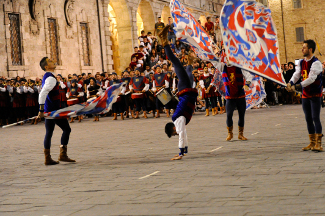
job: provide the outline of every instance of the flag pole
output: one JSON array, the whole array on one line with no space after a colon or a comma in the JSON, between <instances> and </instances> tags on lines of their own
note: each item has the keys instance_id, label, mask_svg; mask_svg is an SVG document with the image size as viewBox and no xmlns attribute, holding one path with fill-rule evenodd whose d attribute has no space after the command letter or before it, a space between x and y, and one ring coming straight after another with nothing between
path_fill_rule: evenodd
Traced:
<instances>
[{"instance_id":1,"label":"flag pole","mask_svg":"<svg viewBox=\"0 0 325 216\"><path fill-rule=\"evenodd\" d=\"M32 120L38 117L39 116L36 116L29 118L25 120L21 121L11 124L3 126L2 127L2 128L6 128L14 126L19 124L24 123L30 120Z\"/></svg>"}]
</instances>

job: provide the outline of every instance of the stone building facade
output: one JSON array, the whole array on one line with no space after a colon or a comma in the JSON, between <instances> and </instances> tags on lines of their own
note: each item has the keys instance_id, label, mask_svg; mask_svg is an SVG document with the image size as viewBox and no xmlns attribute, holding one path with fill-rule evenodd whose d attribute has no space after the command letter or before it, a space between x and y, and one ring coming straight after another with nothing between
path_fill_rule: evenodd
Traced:
<instances>
[{"instance_id":1,"label":"stone building facade","mask_svg":"<svg viewBox=\"0 0 325 216\"><path fill-rule=\"evenodd\" d=\"M130 57L133 52L133 47L138 45L138 35L140 30L154 32L154 25L160 15L165 23L170 15L169 0L62 0L2 0L0 4L0 27L0 76L11 77L19 76L32 77L41 77L43 72L39 66L39 62L42 57L47 56L55 60L57 65L56 73L64 75L76 73L92 73L106 71L110 72L115 71L119 73L127 67L130 62ZM222 7L221 0L179 0L186 5L194 16L204 23L207 17L219 14Z\"/></svg>"},{"instance_id":2,"label":"stone building facade","mask_svg":"<svg viewBox=\"0 0 325 216\"><path fill-rule=\"evenodd\" d=\"M325 61L325 37L323 36L325 33L325 26L323 22L325 15L323 12L325 8L324 0L268 0L268 5L272 12L272 16L275 22L277 28L279 43L281 63L292 62L296 59L302 58L302 54L301 50L302 46L302 41L305 39L312 39L318 42L319 50L317 46L315 54L321 61ZM320 55L321 52L323 56Z\"/></svg>"}]
</instances>

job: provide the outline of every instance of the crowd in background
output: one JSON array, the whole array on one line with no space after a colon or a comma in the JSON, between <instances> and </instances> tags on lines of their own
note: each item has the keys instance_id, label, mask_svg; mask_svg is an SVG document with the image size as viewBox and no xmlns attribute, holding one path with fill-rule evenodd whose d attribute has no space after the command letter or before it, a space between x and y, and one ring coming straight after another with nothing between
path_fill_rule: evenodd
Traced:
<instances>
[{"instance_id":1,"label":"crowd in background","mask_svg":"<svg viewBox=\"0 0 325 216\"><path fill-rule=\"evenodd\" d=\"M102 73L98 72L95 74L69 74L66 78L57 73L57 79L60 89L60 95L62 108L72 104L84 102L101 94L111 85L122 82L127 84L119 99L111 112L104 115L109 116L113 115L114 120L120 115L122 119L131 117L135 118L139 118L139 113L152 113L154 117L159 118L161 112L166 112L168 118L176 107L177 103L177 78L174 69L158 39L157 34L165 26L160 17L156 23L154 33L142 31L139 37L139 46L134 47L134 53L130 58L130 65L119 75L115 73ZM38 111L38 95L41 90L42 79L40 77L33 80L18 76L13 78L0 77L0 126L29 118L37 115ZM288 92L279 85L271 81L265 79L264 82L267 97L264 101L269 105L301 103L301 94ZM202 86L199 81L204 73L205 67L212 76L216 70L211 63L195 58L194 62L190 62L193 66L193 70L194 80L199 93L196 111L205 110L209 107L210 100L205 100L202 96ZM189 52L191 54L191 48L187 45L176 39L174 32L170 29L168 35L170 46L175 56L179 58L185 68L189 63ZM145 77L144 83L149 86L146 90L143 103L140 110L131 96L132 86L131 81L133 77ZM210 36L218 50L222 51L222 43L219 24L219 17L216 16L213 23L209 17L203 27ZM164 106L157 100L156 95L160 88L166 89L173 98L171 102ZM295 64L292 62L281 65L281 69L286 82L289 82L295 70ZM224 99L219 99L215 106L214 114L223 113ZM163 74L164 81L162 86L157 86L157 82L155 79L155 74ZM168 18L168 25L174 26L171 18ZM93 121L99 121L99 117L105 117L96 115ZM31 120L30 124L37 124L39 120ZM325 77L323 72L323 85L325 85ZM218 93L216 88L216 97L222 97ZM81 116L79 122L85 117ZM325 67L325 60L322 65ZM71 123L75 120L71 118Z\"/></svg>"}]
</instances>

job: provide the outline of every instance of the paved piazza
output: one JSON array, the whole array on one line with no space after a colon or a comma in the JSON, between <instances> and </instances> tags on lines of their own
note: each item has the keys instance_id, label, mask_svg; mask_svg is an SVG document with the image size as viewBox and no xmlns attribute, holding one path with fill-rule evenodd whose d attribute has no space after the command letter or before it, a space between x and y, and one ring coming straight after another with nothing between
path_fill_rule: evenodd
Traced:
<instances>
[{"instance_id":1,"label":"paved piazza","mask_svg":"<svg viewBox=\"0 0 325 216\"><path fill-rule=\"evenodd\" d=\"M225 123L226 115L205 117L203 112L196 114L187 128L189 141L189 153L183 160L175 161L170 160L178 151L178 137L168 139L164 132L164 126L168 119L164 116L160 119L119 120L114 122L109 118L102 118L97 123L88 118L81 123L71 123L72 131L68 151L70 157L77 160L76 164L61 163L55 166L44 166L43 148L42 143L45 131L43 123L36 126L17 126L6 129L0 129L1 138L0 151L0 215L30 215L35 216L84 215L246 215L325 215L325 174L324 153L304 152L299 150L308 143L308 135L301 105L288 105L247 111L245 133L249 141L237 141L238 128L234 129L235 139L231 142L224 141L227 133ZM59 152L59 141L61 130L56 128L52 141L52 157L57 159ZM237 112L234 117L236 123L238 118Z\"/></svg>"}]
</instances>

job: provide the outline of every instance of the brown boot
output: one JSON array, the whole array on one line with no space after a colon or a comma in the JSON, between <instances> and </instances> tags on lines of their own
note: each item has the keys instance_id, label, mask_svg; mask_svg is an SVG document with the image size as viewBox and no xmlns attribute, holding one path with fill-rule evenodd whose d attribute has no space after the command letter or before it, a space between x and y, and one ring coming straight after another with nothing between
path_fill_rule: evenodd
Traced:
<instances>
[{"instance_id":1,"label":"brown boot","mask_svg":"<svg viewBox=\"0 0 325 216\"><path fill-rule=\"evenodd\" d=\"M155 118L160 118L160 113L159 109L156 110L156 114Z\"/></svg>"},{"instance_id":2,"label":"brown boot","mask_svg":"<svg viewBox=\"0 0 325 216\"><path fill-rule=\"evenodd\" d=\"M170 28L170 25L166 25L158 34L159 39L160 38L162 45L163 49L166 45L169 45L168 40L168 32Z\"/></svg>"},{"instance_id":3,"label":"brown boot","mask_svg":"<svg viewBox=\"0 0 325 216\"><path fill-rule=\"evenodd\" d=\"M60 155L58 159L59 161L70 162L77 162L74 160L70 159L67 155L67 145L61 145L60 148Z\"/></svg>"},{"instance_id":4,"label":"brown boot","mask_svg":"<svg viewBox=\"0 0 325 216\"><path fill-rule=\"evenodd\" d=\"M246 140L248 139L243 136L244 127L240 127L239 125L238 129L239 127L239 132L238 139L246 141L244 140Z\"/></svg>"},{"instance_id":5,"label":"brown boot","mask_svg":"<svg viewBox=\"0 0 325 216\"><path fill-rule=\"evenodd\" d=\"M147 116L147 112L145 111L142 113L144 114L143 117L147 119L148 117Z\"/></svg>"},{"instance_id":6,"label":"brown boot","mask_svg":"<svg viewBox=\"0 0 325 216\"><path fill-rule=\"evenodd\" d=\"M233 126L229 127L227 127L228 131L228 135L226 139L226 141L230 141L233 137Z\"/></svg>"},{"instance_id":7,"label":"brown boot","mask_svg":"<svg viewBox=\"0 0 325 216\"><path fill-rule=\"evenodd\" d=\"M136 117L135 115L134 119L139 119L139 111L136 111Z\"/></svg>"},{"instance_id":8,"label":"brown boot","mask_svg":"<svg viewBox=\"0 0 325 216\"><path fill-rule=\"evenodd\" d=\"M303 152L304 151L312 150L315 146L316 142L316 134L309 134L310 144L306 147L302 148Z\"/></svg>"},{"instance_id":9,"label":"brown boot","mask_svg":"<svg viewBox=\"0 0 325 216\"><path fill-rule=\"evenodd\" d=\"M227 113L226 112L225 105L223 108L222 106L223 112L221 114Z\"/></svg>"},{"instance_id":10,"label":"brown boot","mask_svg":"<svg viewBox=\"0 0 325 216\"><path fill-rule=\"evenodd\" d=\"M81 116L78 116L78 122L81 122L82 118Z\"/></svg>"},{"instance_id":11,"label":"brown boot","mask_svg":"<svg viewBox=\"0 0 325 216\"><path fill-rule=\"evenodd\" d=\"M322 136L324 135L320 134L316 134L316 142L315 146L310 150L314 151L321 152L323 151L322 143L321 145Z\"/></svg>"},{"instance_id":12,"label":"brown boot","mask_svg":"<svg viewBox=\"0 0 325 216\"><path fill-rule=\"evenodd\" d=\"M117 113L114 113L114 117L113 120L117 120Z\"/></svg>"},{"instance_id":13,"label":"brown boot","mask_svg":"<svg viewBox=\"0 0 325 216\"><path fill-rule=\"evenodd\" d=\"M121 120L124 120L124 116L122 112L121 114L120 112Z\"/></svg>"},{"instance_id":14,"label":"brown boot","mask_svg":"<svg viewBox=\"0 0 325 216\"><path fill-rule=\"evenodd\" d=\"M74 117L71 117L71 119L70 123L73 123L74 121Z\"/></svg>"},{"instance_id":15,"label":"brown boot","mask_svg":"<svg viewBox=\"0 0 325 216\"><path fill-rule=\"evenodd\" d=\"M45 161L45 163L43 164L48 165L55 165L60 163L57 161L52 160L50 153L50 149L44 149Z\"/></svg>"},{"instance_id":16,"label":"brown boot","mask_svg":"<svg viewBox=\"0 0 325 216\"><path fill-rule=\"evenodd\" d=\"M206 108L206 115L204 116L209 116L209 108Z\"/></svg>"},{"instance_id":17,"label":"brown boot","mask_svg":"<svg viewBox=\"0 0 325 216\"><path fill-rule=\"evenodd\" d=\"M168 118L170 117L170 110L168 109L166 109L166 113Z\"/></svg>"}]
</instances>

